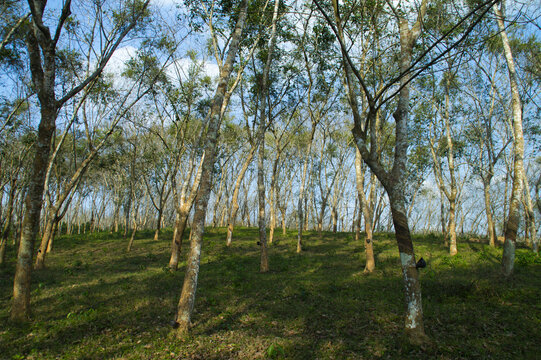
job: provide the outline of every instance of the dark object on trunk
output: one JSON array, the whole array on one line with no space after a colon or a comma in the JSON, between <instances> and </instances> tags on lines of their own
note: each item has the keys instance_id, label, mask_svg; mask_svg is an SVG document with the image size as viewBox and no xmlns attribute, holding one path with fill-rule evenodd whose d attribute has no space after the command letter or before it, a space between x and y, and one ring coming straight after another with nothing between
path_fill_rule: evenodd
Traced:
<instances>
[{"instance_id":1,"label":"dark object on trunk","mask_svg":"<svg viewBox=\"0 0 541 360\"><path fill-rule=\"evenodd\" d=\"M173 320L170 322L170 326L171 325L173 329L177 329L179 327L179 323L175 320Z\"/></svg>"},{"instance_id":2,"label":"dark object on trunk","mask_svg":"<svg viewBox=\"0 0 541 360\"><path fill-rule=\"evenodd\" d=\"M261 242L259 240L257 243L258 246L261 246Z\"/></svg>"},{"instance_id":3,"label":"dark object on trunk","mask_svg":"<svg viewBox=\"0 0 541 360\"><path fill-rule=\"evenodd\" d=\"M425 260L421 257L416 264L416 268L418 269L421 268L425 268L427 264Z\"/></svg>"}]
</instances>

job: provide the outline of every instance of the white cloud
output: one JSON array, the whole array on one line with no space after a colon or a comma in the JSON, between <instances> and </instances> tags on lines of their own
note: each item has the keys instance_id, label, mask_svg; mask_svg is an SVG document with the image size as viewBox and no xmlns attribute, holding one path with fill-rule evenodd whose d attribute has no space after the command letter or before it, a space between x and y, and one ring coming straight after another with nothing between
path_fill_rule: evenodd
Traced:
<instances>
[{"instance_id":1,"label":"white cloud","mask_svg":"<svg viewBox=\"0 0 541 360\"><path fill-rule=\"evenodd\" d=\"M127 62L133 57L136 56L137 49L132 46L127 46L118 49L114 52L107 64L104 71L107 73L111 73L118 76L121 74L125 67Z\"/></svg>"},{"instance_id":2,"label":"white cloud","mask_svg":"<svg viewBox=\"0 0 541 360\"><path fill-rule=\"evenodd\" d=\"M179 79L184 82L188 77L189 68L195 64L190 58L182 58L174 61L166 70L169 77L174 81ZM214 63L202 62L197 62L197 65L202 66L202 74L210 76L214 80L218 78L219 74L219 70L218 65Z\"/></svg>"},{"instance_id":3,"label":"white cloud","mask_svg":"<svg viewBox=\"0 0 541 360\"><path fill-rule=\"evenodd\" d=\"M152 0L151 3L152 5L160 7L169 7L178 5L182 2L179 0Z\"/></svg>"}]
</instances>

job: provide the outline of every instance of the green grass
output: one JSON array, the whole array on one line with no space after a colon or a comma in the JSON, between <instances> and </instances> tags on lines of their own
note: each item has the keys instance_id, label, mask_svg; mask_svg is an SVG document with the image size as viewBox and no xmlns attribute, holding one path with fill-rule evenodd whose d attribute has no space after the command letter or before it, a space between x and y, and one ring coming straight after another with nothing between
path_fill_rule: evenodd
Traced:
<instances>
[{"instance_id":1,"label":"green grass","mask_svg":"<svg viewBox=\"0 0 541 360\"><path fill-rule=\"evenodd\" d=\"M24 326L7 323L14 270L14 249L7 253L11 260L0 272L0 359L379 359L536 359L541 352L541 260L526 249L518 249L515 273L508 281L500 277L501 249L492 249L480 243L460 241L458 256L449 257L438 236L415 236L416 255L426 258L428 265L421 273L425 329L433 342L422 348L409 345L402 335L404 307L401 275L397 249L393 236L380 233L374 240L377 270L371 275L363 275L363 246L349 234L324 233L323 238L309 231L305 237L305 250L300 256L295 253L296 232L280 235L270 249L270 273L259 274L259 252L256 229L238 228L232 248L225 247L225 229L209 229L205 238L192 333L180 341L173 337L170 325L180 293L185 266L182 261L179 271L173 274L167 271L170 231L164 232L160 241L152 241L152 231L140 232L130 253L125 252L127 243L121 236L105 233L57 238L54 252L47 257L47 269L33 273L32 300L33 322ZM188 252L186 243L182 254Z\"/></svg>"}]
</instances>

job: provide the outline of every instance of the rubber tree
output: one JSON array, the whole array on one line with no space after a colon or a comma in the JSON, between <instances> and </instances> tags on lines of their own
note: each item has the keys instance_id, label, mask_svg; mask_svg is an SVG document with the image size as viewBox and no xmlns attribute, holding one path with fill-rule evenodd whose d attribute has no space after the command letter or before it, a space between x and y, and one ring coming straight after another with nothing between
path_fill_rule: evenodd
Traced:
<instances>
[{"instance_id":1,"label":"rubber tree","mask_svg":"<svg viewBox=\"0 0 541 360\"><path fill-rule=\"evenodd\" d=\"M491 187L497 164L513 139L502 132L502 141L497 142L498 131L504 123L501 118L502 112L497 109L502 107L500 92L497 85L499 77L497 76L500 65L495 54L473 54L473 63L472 68L467 68L470 72L469 76L470 81L466 85L465 93L471 100L472 108L470 113L474 115L467 126L466 133L466 138L470 145L470 153L466 158L475 175L479 176L482 181L487 229L488 242L491 247L495 246L497 233L492 205Z\"/></svg>"},{"instance_id":2,"label":"rubber tree","mask_svg":"<svg viewBox=\"0 0 541 360\"><path fill-rule=\"evenodd\" d=\"M366 273L371 273L375 268L375 260L373 246L372 211L372 207L365 195L364 189L365 167L359 150L355 147L355 154L356 186L359 204L360 213L359 214L359 220L362 216L364 219L365 231L365 237L364 241L366 260L364 271ZM374 193L372 189L370 193Z\"/></svg>"},{"instance_id":3,"label":"rubber tree","mask_svg":"<svg viewBox=\"0 0 541 360\"><path fill-rule=\"evenodd\" d=\"M239 11L235 26L232 32L226 57L220 69L220 74L215 94L212 100L207 127L207 131L203 147L205 155L202 166L201 180L195 202L195 210L193 218L193 224L190 237L190 252L187 259L186 272L174 321L177 325L176 335L181 338L189 331L195 300L200 263L201 251L207 207L211 189L218 136L222 117L221 111L235 60L239 51L241 38L246 21L249 0L242 0L238 6Z\"/></svg>"},{"instance_id":4,"label":"rubber tree","mask_svg":"<svg viewBox=\"0 0 541 360\"><path fill-rule=\"evenodd\" d=\"M41 118L38 129L38 134L28 190L26 197L26 209L22 226L22 234L18 254L14 283L13 298L10 319L16 322L29 321L31 310L30 306L31 278L34 242L38 231L43 198L45 176L50 153L51 141L55 131L57 114L66 102L79 93L100 75L113 53L146 12L149 0L131 2L129 6L125 6L125 12L119 13L118 22L104 46L95 70L77 85L58 98L55 92L55 87L57 79L56 67L58 44L66 22L71 13L71 0L65 1L55 27L52 31L44 22L44 17L47 0L29 0L28 4L31 12L31 23L26 40L32 82L38 97Z\"/></svg>"},{"instance_id":5,"label":"rubber tree","mask_svg":"<svg viewBox=\"0 0 541 360\"><path fill-rule=\"evenodd\" d=\"M494 7L494 12L503 46L503 50L507 65L511 96L512 122L513 144L513 174L511 196L505 232L505 238L502 259L502 269L504 276L508 277L513 273L515 256L516 240L517 233L520 221L520 202L524 188L524 184L523 180L525 176L523 163L524 153L524 142L522 120L522 103L520 97L518 80L512 51L506 30L505 21L504 0L500 4Z\"/></svg>"},{"instance_id":6,"label":"rubber tree","mask_svg":"<svg viewBox=\"0 0 541 360\"><path fill-rule=\"evenodd\" d=\"M455 150L455 136L452 130L451 121L451 106L450 101L453 78L456 76L456 72L449 71L445 73L443 82L444 94L443 104L439 104L439 100L435 100L433 105L435 112L434 120L431 124L431 129L429 137L430 149L432 156L434 173L439 189L445 196L448 201L449 207L449 220L448 224L449 246L449 252L452 257L458 253L457 247L456 220L457 206L458 188L456 176L455 159L456 155ZM444 171L440 157L442 153L446 155L446 162L449 178L447 185L444 178ZM440 134L435 123L437 118L440 118L444 134ZM452 66L451 60L448 60L450 69ZM435 141L443 139L436 146Z\"/></svg>"},{"instance_id":7,"label":"rubber tree","mask_svg":"<svg viewBox=\"0 0 541 360\"><path fill-rule=\"evenodd\" d=\"M413 70L416 64L451 33L444 34L414 60L414 48L423 29L423 20L426 14L428 0L423 0L418 8L414 22L410 26L407 14L412 9L405 9L406 4L400 3L394 6L388 1L385 5L396 21L395 29L398 33L397 55L399 75L388 80L375 94L367 81L367 77L360 72L350 53L351 49L347 42L344 25L349 19L352 9L339 5L338 0L333 0L332 5L332 18L318 1L314 1L338 40L342 57L342 67L346 81L348 102L351 108L354 122L352 131L354 139L363 159L376 175L383 186L389 198L392 219L401 262L406 304L405 329L406 335L411 343L423 343L427 339L424 329L422 312L421 291L414 250L409 227L406 206L406 178L408 146L408 122L410 114L410 82L430 65L442 58L447 52L443 51L421 68ZM376 142L374 127L377 113L391 98L397 101L393 114L395 129L394 157L391 167L387 167L377 159ZM471 24L455 42L461 42L488 11L493 2L480 4L465 15L462 20L473 18ZM366 25L371 26L379 20L388 24L388 17L381 20L383 5L370 13L370 22ZM356 95L359 88L365 108L361 108ZM348 35L355 33L349 30Z\"/></svg>"},{"instance_id":8,"label":"rubber tree","mask_svg":"<svg viewBox=\"0 0 541 360\"><path fill-rule=\"evenodd\" d=\"M297 244L296 253L302 252L303 228L307 227L307 214L308 210L307 205L308 199L305 193L306 189L310 182L312 161L311 160L313 143L318 125L327 114L332 106L334 106L334 96L331 97L333 86L336 80L336 73L330 76L326 74L330 66L325 56L328 52L329 46L329 39L327 36L327 41L319 42L321 37L316 34L310 35L314 30L313 17L313 11L311 11L302 24L302 33L299 37L298 48L303 61L303 68L307 83L306 98L303 108L306 112L311 125L309 133L306 140L306 150L304 154L301 154L302 168L297 205Z\"/></svg>"}]
</instances>

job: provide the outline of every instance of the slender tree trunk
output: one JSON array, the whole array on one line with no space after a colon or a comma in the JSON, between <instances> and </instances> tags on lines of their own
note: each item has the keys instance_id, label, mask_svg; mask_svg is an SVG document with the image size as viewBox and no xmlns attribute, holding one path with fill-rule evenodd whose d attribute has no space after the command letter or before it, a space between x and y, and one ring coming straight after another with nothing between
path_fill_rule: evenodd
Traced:
<instances>
[{"instance_id":1,"label":"slender tree trunk","mask_svg":"<svg viewBox=\"0 0 541 360\"><path fill-rule=\"evenodd\" d=\"M46 253L50 253L53 249L53 244L56 236L59 230L59 221L57 218L53 223L53 228L50 239L47 246Z\"/></svg>"},{"instance_id":2,"label":"slender tree trunk","mask_svg":"<svg viewBox=\"0 0 541 360\"><path fill-rule=\"evenodd\" d=\"M242 0L239 6L240 12L230 43L226 61L220 71L220 79L212 103L204 148L205 156L202 167L201 181L195 204L195 210L190 243L191 247L187 262L186 272L174 322L178 323L177 336L182 337L188 332L191 322L191 318L194 306L199 271L202 241L204 230L206 212L210 193L215 160L218 135L221 121L220 114L234 62L239 48L239 44L247 15L248 0Z\"/></svg>"},{"instance_id":3,"label":"slender tree trunk","mask_svg":"<svg viewBox=\"0 0 541 360\"><path fill-rule=\"evenodd\" d=\"M8 206L5 223L2 232L0 240L0 265L5 264L5 257L7 245L12 226L12 221L13 217L15 196L16 188L16 180L15 178L11 180L9 196L8 201Z\"/></svg>"},{"instance_id":4,"label":"slender tree trunk","mask_svg":"<svg viewBox=\"0 0 541 360\"><path fill-rule=\"evenodd\" d=\"M260 258L260 272L268 272L269 270L267 242L266 229L265 206L265 194L264 171L264 152L265 142L264 138L265 132L265 118L261 116L260 133L260 138L258 162L258 198L259 210L258 214L259 242L261 255Z\"/></svg>"},{"instance_id":5,"label":"slender tree trunk","mask_svg":"<svg viewBox=\"0 0 541 360\"><path fill-rule=\"evenodd\" d=\"M449 245L447 227L446 229L445 212L445 207L444 196L443 192L440 187L440 217L441 229L445 247L448 247Z\"/></svg>"},{"instance_id":6,"label":"slender tree trunk","mask_svg":"<svg viewBox=\"0 0 541 360\"><path fill-rule=\"evenodd\" d=\"M163 206L160 200L160 209L158 210L158 214L156 222L156 228L153 240L156 241L158 241L162 223L163 210Z\"/></svg>"},{"instance_id":7,"label":"slender tree trunk","mask_svg":"<svg viewBox=\"0 0 541 360\"><path fill-rule=\"evenodd\" d=\"M392 218L399 250L405 287L405 294L407 307L405 324L406 332L414 338L421 337L425 337L424 330L422 312L421 291L418 272L416 265L415 257L406 215L406 209L401 200L402 194L396 194L390 197Z\"/></svg>"},{"instance_id":8,"label":"slender tree trunk","mask_svg":"<svg viewBox=\"0 0 541 360\"><path fill-rule=\"evenodd\" d=\"M450 102L450 79L448 78L446 82L445 93L445 106L444 117L447 143L448 165L450 178L449 191L445 192L449 202L449 229L450 255L453 256L457 254L456 215L457 189L454 160L453 141L451 134L450 115L449 116ZM442 178L441 180L441 186L444 186Z\"/></svg>"},{"instance_id":9,"label":"slender tree trunk","mask_svg":"<svg viewBox=\"0 0 541 360\"><path fill-rule=\"evenodd\" d=\"M308 169L309 156L310 156L313 139L314 137L316 124L312 122L312 127L311 134L304 163L299 192L299 197L297 207L298 226L297 243L297 247L296 252L299 253L302 251L302 237L303 227L305 220L303 209L303 202L305 201L305 197L304 193L305 189L305 185Z\"/></svg>"},{"instance_id":10,"label":"slender tree trunk","mask_svg":"<svg viewBox=\"0 0 541 360\"><path fill-rule=\"evenodd\" d=\"M171 271L175 271L178 269L178 265L180 257L183 237L186 227L189 214L189 209L188 211L181 209L177 214L175 224L175 226L172 243L171 255L168 267Z\"/></svg>"},{"instance_id":11,"label":"slender tree trunk","mask_svg":"<svg viewBox=\"0 0 541 360\"><path fill-rule=\"evenodd\" d=\"M133 224L133 226L132 231L129 242L128 241L127 252L130 252L132 248L134 240L137 231L138 223L137 225L137 221L134 217Z\"/></svg>"},{"instance_id":12,"label":"slender tree trunk","mask_svg":"<svg viewBox=\"0 0 541 360\"><path fill-rule=\"evenodd\" d=\"M238 210L239 209L238 200L241 185L247 170L253 158L256 148L253 144L244 162L236 181L230 208L228 219L228 226L226 238L226 245L231 247L232 241L233 233Z\"/></svg>"},{"instance_id":13,"label":"slender tree trunk","mask_svg":"<svg viewBox=\"0 0 541 360\"><path fill-rule=\"evenodd\" d=\"M530 232L529 236L530 242L532 246L534 252L538 253L538 243L536 231L535 216L532 199L531 199L529 182L525 171L523 173L524 196L526 204L525 206L528 216L528 223Z\"/></svg>"},{"instance_id":14,"label":"slender tree trunk","mask_svg":"<svg viewBox=\"0 0 541 360\"><path fill-rule=\"evenodd\" d=\"M273 169L271 177L269 202L270 208L270 215L269 244L272 244L274 237L274 233L276 225L276 209L277 201L275 201L276 197L277 197L276 192L276 181L278 169L278 165L280 157L280 152L277 150L273 164Z\"/></svg>"},{"instance_id":15,"label":"slender tree trunk","mask_svg":"<svg viewBox=\"0 0 541 360\"><path fill-rule=\"evenodd\" d=\"M47 251L48 244L52 237L54 225L54 218L56 215L56 209L50 209L49 214L48 212L45 228L45 230L43 231L41 243L36 257L35 270L45 269L45 255Z\"/></svg>"},{"instance_id":16,"label":"slender tree trunk","mask_svg":"<svg viewBox=\"0 0 541 360\"><path fill-rule=\"evenodd\" d=\"M31 315L30 304L32 263L35 239L38 232L44 187L45 175L49 157L51 140L55 130L55 123L57 112L54 96L54 65L49 65L45 75L51 83L49 91L39 96L41 105L41 121L39 125L37 141L35 145L36 151L30 177L29 187L25 202L26 210L22 224L22 233L18 253L14 282L12 306L10 316L11 320L17 322L28 321ZM31 44L35 39L32 34L28 36L30 58L38 57L38 60L31 59L31 67L34 62L39 62L39 51L36 43ZM51 58L49 64L54 63L54 49L49 49L45 56Z\"/></svg>"},{"instance_id":17,"label":"slender tree trunk","mask_svg":"<svg viewBox=\"0 0 541 360\"><path fill-rule=\"evenodd\" d=\"M505 232L505 240L502 258L502 266L503 274L507 277L513 273L517 232L520 220L520 201L523 191L524 167L523 168L524 147L524 143L522 123L522 106L520 98L517 77L512 53L508 38L505 29L503 14L496 4L494 11L499 28L508 69L512 99L511 103L513 116L512 127L514 137L513 148L514 163L513 164L513 178L508 219Z\"/></svg>"},{"instance_id":18,"label":"slender tree trunk","mask_svg":"<svg viewBox=\"0 0 541 360\"><path fill-rule=\"evenodd\" d=\"M278 14L279 1L275 0L275 4L273 14L271 34L268 44L268 51L265 66L263 72L263 76L261 88L261 97L259 133L258 180L259 219L259 234L261 254L260 259L260 272L269 272L269 263L267 245L265 206L265 184L264 171L265 149L265 134L267 119L267 103L269 75L275 42L276 34L276 29ZM272 207L272 199L271 204Z\"/></svg>"},{"instance_id":19,"label":"slender tree trunk","mask_svg":"<svg viewBox=\"0 0 541 360\"><path fill-rule=\"evenodd\" d=\"M356 181L360 212L359 210L359 227L360 225L361 212L363 213L365 221L365 229L366 235L364 243L365 247L366 261L364 272L367 273L371 273L375 268L375 260L373 246L373 240L371 218L370 211L364 193L364 170L362 162L362 158L358 148L356 151L355 163L356 175Z\"/></svg>"},{"instance_id":20,"label":"slender tree trunk","mask_svg":"<svg viewBox=\"0 0 541 360\"><path fill-rule=\"evenodd\" d=\"M280 208L281 216L282 234L284 237L287 233L286 220L286 209L284 208Z\"/></svg>"},{"instance_id":21,"label":"slender tree trunk","mask_svg":"<svg viewBox=\"0 0 541 360\"><path fill-rule=\"evenodd\" d=\"M487 218L488 238L490 247L495 247L496 231L492 211L491 205L490 192L490 179L484 179L483 184L484 196L485 206L485 210Z\"/></svg>"},{"instance_id":22,"label":"slender tree trunk","mask_svg":"<svg viewBox=\"0 0 541 360\"><path fill-rule=\"evenodd\" d=\"M227 165L226 165L222 167L222 172L220 182L216 196L216 203L214 204L213 215L213 227L216 228L219 223L221 227L221 223L218 218L219 218L219 212L218 212L222 198L222 196L226 180L226 173Z\"/></svg>"},{"instance_id":23,"label":"slender tree trunk","mask_svg":"<svg viewBox=\"0 0 541 360\"><path fill-rule=\"evenodd\" d=\"M394 114L396 129L395 127L396 138L393 168L391 174L391 182L385 187L389 197L390 205L401 262L405 288L405 295L407 307L405 322L405 330L411 340L423 342L426 337L424 330L422 311L421 291L416 264L414 251L408 224L407 213L405 205L406 183L405 175L406 171L408 140L408 124L410 98L408 81L410 77L406 75L401 80L402 89L400 90L397 108ZM410 66L414 41L412 32L406 19L402 18L399 21L401 49L401 71L405 73ZM422 2L426 8L426 1Z\"/></svg>"}]
</instances>

